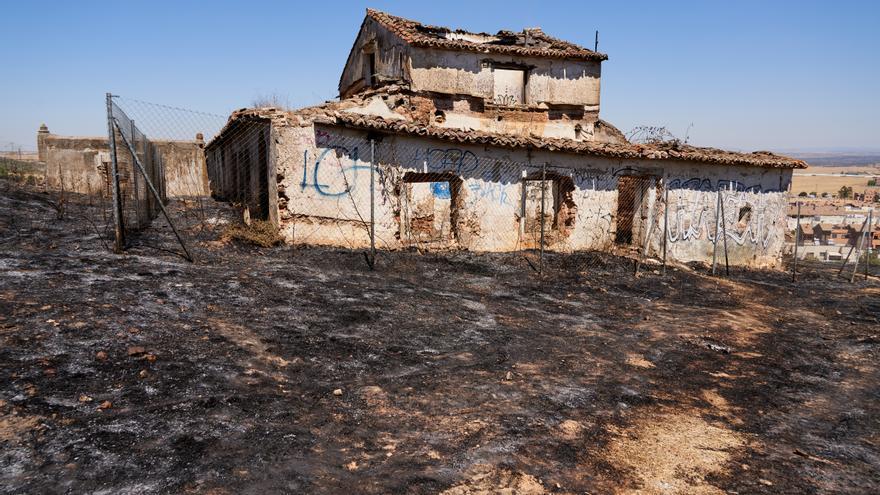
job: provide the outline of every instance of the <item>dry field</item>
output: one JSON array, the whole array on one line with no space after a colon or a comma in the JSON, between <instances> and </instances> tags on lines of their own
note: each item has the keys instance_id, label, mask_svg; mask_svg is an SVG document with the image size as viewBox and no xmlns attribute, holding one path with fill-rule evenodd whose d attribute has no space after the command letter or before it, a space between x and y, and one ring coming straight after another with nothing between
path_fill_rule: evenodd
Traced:
<instances>
[{"instance_id":1,"label":"dry field","mask_svg":"<svg viewBox=\"0 0 880 495\"><path fill-rule=\"evenodd\" d=\"M459 254L438 256L403 253L380 256L377 271L368 271L360 253L327 249L253 248L205 231L194 245L196 264L147 246L174 247L166 228L150 228L123 257L107 253L88 221L92 208L72 195L60 221L48 195L0 180L0 493L436 493L455 494L634 493L649 494L800 493L874 494L880 492L880 287L876 280L849 285L814 273L793 286L784 272L737 272L731 279L713 278L698 270L674 269L665 277L648 270L636 280L630 262L600 255L550 256L543 279L515 256ZM226 208L212 203L209 218L233 218Z\"/></svg>"},{"instance_id":2,"label":"dry field","mask_svg":"<svg viewBox=\"0 0 880 495\"><path fill-rule=\"evenodd\" d=\"M853 188L854 192L862 193L866 190L878 191L879 187L869 187L867 183L869 179L880 176L880 166L832 167L817 167L811 166L807 169L795 171L792 187L792 193L796 195L802 192L821 194L825 192L836 194L842 186L848 186ZM830 176L826 174L841 174L844 173L856 173L865 174L861 176L848 176L844 177Z\"/></svg>"}]
</instances>

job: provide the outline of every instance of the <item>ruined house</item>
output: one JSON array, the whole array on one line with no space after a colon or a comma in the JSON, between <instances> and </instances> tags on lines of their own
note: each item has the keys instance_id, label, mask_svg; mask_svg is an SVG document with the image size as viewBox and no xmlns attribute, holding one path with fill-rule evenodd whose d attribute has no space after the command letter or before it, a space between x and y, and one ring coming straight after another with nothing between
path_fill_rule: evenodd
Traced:
<instances>
[{"instance_id":1,"label":"ruined house","mask_svg":"<svg viewBox=\"0 0 880 495\"><path fill-rule=\"evenodd\" d=\"M225 127L205 148L212 195L245 205L252 215L275 222L288 241L359 248L369 244L364 218L373 206L378 246L392 250L411 246L482 251L510 251L537 247L539 225L545 249L561 251L630 249L657 255L666 242L669 258L683 262L711 260L716 239L717 190L725 191L725 212L719 222L729 242L729 258L732 263L764 266L777 264L785 241L788 190L794 168L804 168L804 162L766 152L742 153L696 147L676 142L631 144L618 129L599 118L601 65L608 56L552 37L537 28L486 34L429 26L369 9L340 76L338 101L294 111L271 108L245 109L233 113Z\"/></svg>"}]
</instances>

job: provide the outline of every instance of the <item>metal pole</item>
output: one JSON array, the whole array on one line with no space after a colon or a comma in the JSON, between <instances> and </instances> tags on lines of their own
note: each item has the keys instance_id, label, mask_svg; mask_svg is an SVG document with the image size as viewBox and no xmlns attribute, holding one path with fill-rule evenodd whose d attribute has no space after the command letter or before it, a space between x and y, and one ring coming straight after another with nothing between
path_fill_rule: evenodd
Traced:
<instances>
[{"instance_id":1,"label":"metal pole","mask_svg":"<svg viewBox=\"0 0 880 495\"><path fill-rule=\"evenodd\" d=\"M849 251L838 272L837 276L840 276L855 248L855 242ZM864 230L867 223L868 219L866 218L860 230L860 238L863 234Z\"/></svg>"},{"instance_id":2,"label":"metal pole","mask_svg":"<svg viewBox=\"0 0 880 495\"><path fill-rule=\"evenodd\" d=\"M721 190L719 187L716 202L716 218L714 235L713 248L713 256L711 272L714 275L716 272L717 250L718 244L718 235L720 220L720 206Z\"/></svg>"},{"instance_id":3,"label":"metal pole","mask_svg":"<svg viewBox=\"0 0 880 495\"><path fill-rule=\"evenodd\" d=\"M669 199L669 189L670 188L666 187L664 193L664 227L663 232L662 255L662 264L663 262L662 272L664 276L666 275L667 259L667 250L668 228Z\"/></svg>"},{"instance_id":4,"label":"metal pole","mask_svg":"<svg viewBox=\"0 0 880 495\"><path fill-rule=\"evenodd\" d=\"M145 182L148 187L158 202L162 212L183 249L187 260L192 262L193 260L182 238L178 232L165 208L165 204L160 198L159 193L147 175L147 173L137 156L132 145L120 131L120 135L134 158L135 164L144 176ZM118 127L118 123L113 119L113 123Z\"/></svg>"},{"instance_id":5,"label":"metal pole","mask_svg":"<svg viewBox=\"0 0 880 495\"><path fill-rule=\"evenodd\" d=\"M649 214L647 219L648 225L646 230L644 244L644 248L640 250L637 257L635 271L635 277L639 277L641 263L646 256L649 248L650 239L653 227L653 211L649 209Z\"/></svg>"},{"instance_id":6,"label":"metal pole","mask_svg":"<svg viewBox=\"0 0 880 495\"><path fill-rule=\"evenodd\" d=\"M854 263L854 268L852 274L850 278L850 283L853 283L859 267L859 258L861 254L864 237L863 233L861 233L858 240L855 260Z\"/></svg>"},{"instance_id":7,"label":"metal pole","mask_svg":"<svg viewBox=\"0 0 880 495\"><path fill-rule=\"evenodd\" d=\"M792 282L796 281L797 272L798 250L798 246L800 241L801 223L801 202L797 200L797 222L795 240L794 251L794 255L792 277Z\"/></svg>"},{"instance_id":8,"label":"metal pole","mask_svg":"<svg viewBox=\"0 0 880 495\"><path fill-rule=\"evenodd\" d=\"M542 163L542 167L541 186L542 184L541 195L541 213L540 236L540 250L539 269L539 273L543 273L544 244L545 236L545 202L546 180L546 163Z\"/></svg>"},{"instance_id":9,"label":"metal pole","mask_svg":"<svg viewBox=\"0 0 880 495\"><path fill-rule=\"evenodd\" d=\"M137 175L133 169L132 171L132 177L136 218L139 228L141 225L141 208L139 194L139 188ZM130 120L131 138L136 152L137 148L135 128L136 130L134 119Z\"/></svg>"},{"instance_id":10,"label":"metal pole","mask_svg":"<svg viewBox=\"0 0 880 495\"><path fill-rule=\"evenodd\" d=\"M866 259L865 260L865 280L868 280L869 276L869 267L870 257L873 246L873 210L869 210L868 219L868 224L866 241L867 245L865 252Z\"/></svg>"},{"instance_id":11,"label":"metal pole","mask_svg":"<svg viewBox=\"0 0 880 495\"><path fill-rule=\"evenodd\" d=\"M119 181L116 140L112 112L112 94L108 92L106 95L106 101L108 125L108 136L110 148L111 160L111 168L110 172L114 227L115 233L114 248L114 252L119 253L123 251L125 241L124 236L123 214Z\"/></svg>"},{"instance_id":12,"label":"metal pole","mask_svg":"<svg viewBox=\"0 0 880 495\"><path fill-rule=\"evenodd\" d=\"M729 276L729 264L728 251L726 229L726 218L724 206L724 200L722 191L719 187L719 200L721 215L721 233L723 240L724 251L725 261L725 272L726 276Z\"/></svg>"},{"instance_id":13,"label":"metal pole","mask_svg":"<svg viewBox=\"0 0 880 495\"><path fill-rule=\"evenodd\" d=\"M376 255L375 244L375 142L373 138L370 141L370 194L370 242L371 256L370 269L374 269Z\"/></svg>"}]
</instances>

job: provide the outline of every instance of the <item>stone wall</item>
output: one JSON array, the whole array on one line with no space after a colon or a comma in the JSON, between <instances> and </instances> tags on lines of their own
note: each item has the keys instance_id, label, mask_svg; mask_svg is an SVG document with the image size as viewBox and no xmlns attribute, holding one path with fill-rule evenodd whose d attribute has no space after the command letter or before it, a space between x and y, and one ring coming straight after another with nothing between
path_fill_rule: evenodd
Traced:
<instances>
[{"instance_id":1,"label":"stone wall","mask_svg":"<svg viewBox=\"0 0 880 495\"><path fill-rule=\"evenodd\" d=\"M271 169L275 162L270 159L270 124L258 121L240 123L222 138L211 143L206 150L206 162L211 184L211 193L215 198L241 204L247 207L252 217L276 221L278 194L269 178L275 176Z\"/></svg>"},{"instance_id":2,"label":"stone wall","mask_svg":"<svg viewBox=\"0 0 880 495\"><path fill-rule=\"evenodd\" d=\"M792 170L664 160L618 160L563 153L466 145L402 135L385 135L376 147L376 237L381 248L397 249L428 240L432 246L461 248L477 251L508 251L537 247L535 182L544 163L548 173L546 246L554 251L609 250L622 244L658 257L662 248L665 187L670 190L667 246L669 258L680 261L711 261L714 247L717 190L724 190L725 215L722 224L726 229L730 262L739 265L766 266L778 264L786 230L787 192ZM362 248L369 244L363 218L369 218L369 143L366 132L326 125L273 128L272 153L279 194L279 223L288 241ZM627 209L633 213L624 237L620 212ZM433 199L429 202L425 191L432 191ZM431 182L429 190L419 184Z\"/></svg>"},{"instance_id":3,"label":"stone wall","mask_svg":"<svg viewBox=\"0 0 880 495\"><path fill-rule=\"evenodd\" d=\"M46 187L88 194L102 194L108 191L108 174L110 159L109 141L107 137L81 137L52 135L44 125L38 133L37 143L39 160L46 164ZM188 141L152 141L162 160L165 172L165 190L168 197L208 195L209 191L202 140ZM121 138L117 136L119 170L123 187L130 182L133 171L133 161Z\"/></svg>"}]
</instances>

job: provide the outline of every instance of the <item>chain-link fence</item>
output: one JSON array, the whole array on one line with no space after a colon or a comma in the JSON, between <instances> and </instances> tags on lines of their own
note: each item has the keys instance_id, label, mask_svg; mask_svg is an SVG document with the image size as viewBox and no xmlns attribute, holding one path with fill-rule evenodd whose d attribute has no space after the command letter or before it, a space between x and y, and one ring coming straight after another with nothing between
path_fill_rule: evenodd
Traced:
<instances>
[{"instance_id":1,"label":"chain-link fence","mask_svg":"<svg viewBox=\"0 0 880 495\"><path fill-rule=\"evenodd\" d=\"M204 154L204 135L213 136L223 124L225 117L115 96L107 95L109 152L98 167L106 186L101 198L109 202L101 213L116 252L134 245L148 246L151 241L147 236L140 235L145 227L153 225L158 216L162 217L162 225L169 228L179 245L177 249L185 258L193 259L186 238L191 233L195 224L205 221L203 202L209 191ZM153 246L168 250L169 246Z\"/></svg>"},{"instance_id":2,"label":"chain-link fence","mask_svg":"<svg viewBox=\"0 0 880 495\"><path fill-rule=\"evenodd\" d=\"M429 253L453 260L478 255L536 274L558 265L583 274L617 268L617 272L663 274L668 266L697 268L718 274L744 273L744 266L783 267L799 277L876 274L876 250L880 234L849 232L849 248L838 259L816 260L807 253L814 237L806 238L800 230L780 226L780 212L787 210L788 195L723 180L679 180L661 170L649 174L629 167L601 168L517 152L376 131L313 121L272 108L241 110L230 117L119 97L108 99L108 122L115 142L119 200L113 203L112 159L105 160L106 206L101 211L111 241L117 204L123 245L174 249L187 257L211 239L242 239L262 245L321 246L350 250L372 268L412 261L410 252ZM142 233L147 225L169 231L163 240Z\"/></svg>"},{"instance_id":3,"label":"chain-link fence","mask_svg":"<svg viewBox=\"0 0 880 495\"><path fill-rule=\"evenodd\" d=\"M852 281L880 276L880 259L877 254L880 247L880 219L873 210L850 215L841 222L823 222L823 217L802 212L802 203L795 200L789 228L789 240L784 255L786 265L792 273L793 280L826 277L838 278Z\"/></svg>"},{"instance_id":4,"label":"chain-link fence","mask_svg":"<svg viewBox=\"0 0 880 495\"><path fill-rule=\"evenodd\" d=\"M594 253L619 257L636 272L644 263L660 267L665 246L663 180L658 176L612 174L606 171L514 160L507 156L488 157L454 146L438 146L426 141L401 139L364 132L336 132L308 127L273 127L271 111L236 116L206 148L206 159L214 197L240 205L253 222L266 221L280 226L280 235L292 246L331 246L362 251L369 266L399 262L394 253L413 251L454 257L464 253L485 253L542 272L548 254Z\"/></svg>"}]
</instances>

